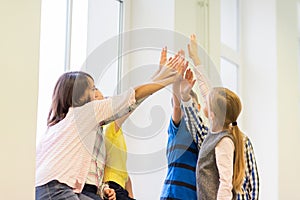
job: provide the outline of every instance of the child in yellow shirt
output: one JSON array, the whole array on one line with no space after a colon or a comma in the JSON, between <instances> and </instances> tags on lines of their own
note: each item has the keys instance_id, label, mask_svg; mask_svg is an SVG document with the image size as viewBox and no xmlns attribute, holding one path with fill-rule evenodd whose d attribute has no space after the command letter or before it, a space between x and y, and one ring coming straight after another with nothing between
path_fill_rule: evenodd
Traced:
<instances>
[{"instance_id":1,"label":"child in yellow shirt","mask_svg":"<svg viewBox=\"0 0 300 200\"><path fill-rule=\"evenodd\" d=\"M127 161L127 149L126 144L121 127L123 123L129 115L128 113L127 115L118 120L107 125L104 132L105 136L106 158L106 164L104 173L104 177L103 181L108 183L109 187L115 190L116 194L116 198L119 200L133 200L133 194L131 185L131 181L128 175L126 163Z\"/></svg>"}]
</instances>

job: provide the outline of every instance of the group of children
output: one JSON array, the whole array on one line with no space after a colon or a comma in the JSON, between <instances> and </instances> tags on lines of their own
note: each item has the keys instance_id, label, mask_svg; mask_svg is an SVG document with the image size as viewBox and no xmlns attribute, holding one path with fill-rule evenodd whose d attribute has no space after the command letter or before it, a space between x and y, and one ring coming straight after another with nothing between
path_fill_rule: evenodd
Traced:
<instances>
[{"instance_id":1,"label":"group of children","mask_svg":"<svg viewBox=\"0 0 300 200\"><path fill-rule=\"evenodd\" d=\"M194 64L193 70L187 69L188 63L182 50L173 57L167 59L167 49L163 48L160 61L160 67L147 83L128 90L120 95L107 98L104 98L100 91L95 87L93 78L89 74L80 71L64 73L58 80L54 89L51 106L47 122L48 128L36 149L36 200L61 199L76 200L105 199L130 200L134 199L132 191L131 182L126 169L126 146L121 127L123 123L139 104L150 95L173 83L173 95L172 102L173 110L168 131L168 142L167 147L168 169L160 199L199 199L203 200L248 199L258 199L259 183L257 168L252 145L248 137L239 130L237 120L241 110L241 102L237 95L228 89L220 87L216 88L211 87L198 57L198 47L195 35L192 35L188 47L189 56ZM192 89L197 80L199 88L204 100L202 109L210 124L205 124L200 113L200 107L197 96Z\"/></svg>"},{"instance_id":2,"label":"group of children","mask_svg":"<svg viewBox=\"0 0 300 200\"><path fill-rule=\"evenodd\" d=\"M223 200L227 199L246 200L257 200L259 196L259 179L253 147L249 138L240 131L237 123L237 119L241 111L241 102L238 96L227 88L211 86L198 56L198 47L195 35L191 35L188 46L189 56L192 60L194 65L193 70L194 74L190 69L186 70L185 75L173 84L173 113L171 118L168 132L169 134L167 156L168 154L168 171L161 196L161 200L168 199L186 199ZM200 113L200 105L192 89L197 80L200 92L204 100L202 109L205 116L208 120L209 124L205 123Z\"/></svg>"}]
</instances>

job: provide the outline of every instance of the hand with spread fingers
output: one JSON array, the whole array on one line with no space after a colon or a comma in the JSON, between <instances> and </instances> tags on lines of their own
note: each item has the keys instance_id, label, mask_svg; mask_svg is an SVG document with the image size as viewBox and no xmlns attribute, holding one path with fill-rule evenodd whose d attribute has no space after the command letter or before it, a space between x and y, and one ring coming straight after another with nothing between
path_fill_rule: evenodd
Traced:
<instances>
[{"instance_id":1,"label":"hand with spread fingers","mask_svg":"<svg viewBox=\"0 0 300 200\"><path fill-rule=\"evenodd\" d=\"M178 51L178 52L174 57L170 57L167 61L166 56L167 50L165 47L162 51L161 55L160 64L160 68L156 74L152 77L152 81L155 83L164 84L162 85L167 85L174 82L180 78L186 69L188 65L188 64L187 60L186 62L184 56L184 51L182 50Z\"/></svg>"}]
</instances>

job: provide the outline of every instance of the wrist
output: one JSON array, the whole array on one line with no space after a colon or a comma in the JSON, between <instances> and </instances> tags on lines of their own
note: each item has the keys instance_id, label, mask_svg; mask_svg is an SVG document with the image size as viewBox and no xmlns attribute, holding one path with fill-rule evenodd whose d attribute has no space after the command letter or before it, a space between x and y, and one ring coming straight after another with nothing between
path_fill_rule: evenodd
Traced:
<instances>
[{"instance_id":1,"label":"wrist","mask_svg":"<svg viewBox=\"0 0 300 200\"><path fill-rule=\"evenodd\" d=\"M103 183L101 186L100 195L102 198L106 198L105 190L109 189L109 185L107 183Z\"/></svg>"},{"instance_id":2,"label":"wrist","mask_svg":"<svg viewBox=\"0 0 300 200\"><path fill-rule=\"evenodd\" d=\"M173 92L177 92L176 93L180 91L180 82L175 81L172 85Z\"/></svg>"},{"instance_id":3,"label":"wrist","mask_svg":"<svg viewBox=\"0 0 300 200\"><path fill-rule=\"evenodd\" d=\"M182 95L181 97L182 101L186 102L190 100L190 95Z\"/></svg>"},{"instance_id":4,"label":"wrist","mask_svg":"<svg viewBox=\"0 0 300 200\"><path fill-rule=\"evenodd\" d=\"M201 63L200 59L196 56L197 57L193 57L192 59L195 66L197 66L201 64Z\"/></svg>"}]
</instances>

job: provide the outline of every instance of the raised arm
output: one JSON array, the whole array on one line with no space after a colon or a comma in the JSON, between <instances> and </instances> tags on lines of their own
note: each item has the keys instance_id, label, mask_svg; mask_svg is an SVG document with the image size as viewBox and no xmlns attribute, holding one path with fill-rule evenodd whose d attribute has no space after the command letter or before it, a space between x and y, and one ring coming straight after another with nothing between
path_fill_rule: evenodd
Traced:
<instances>
[{"instance_id":1,"label":"raised arm","mask_svg":"<svg viewBox=\"0 0 300 200\"><path fill-rule=\"evenodd\" d=\"M201 66L201 61L198 54L198 46L195 33L190 36L190 43L188 44L188 48L189 56L192 60L194 64L193 70L195 74L195 77L199 86L200 92L203 97L204 101L206 101L206 97L211 87L208 79L206 75L205 74L204 66L202 64Z\"/></svg>"},{"instance_id":2,"label":"raised arm","mask_svg":"<svg viewBox=\"0 0 300 200\"><path fill-rule=\"evenodd\" d=\"M165 65L161 66L149 82L138 86L122 94L103 101L107 101L96 105L96 110L103 111L96 114L97 120L103 124L107 124L125 115L135 109L139 103L152 94L172 83L177 79L180 74L182 70L186 65L184 57L180 56L180 53L178 53L173 57L168 60ZM108 109L112 107L111 111ZM108 112L102 112L107 110Z\"/></svg>"},{"instance_id":3,"label":"raised arm","mask_svg":"<svg viewBox=\"0 0 300 200\"><path fill-rule=\"evenodd\" d=\"M201 147L202 143L208 132L208 129L204 124L200 116L199 115L199 111L195 107L191 98L190 93L190 92L192 88L195 83L195 80L193 80L193 74L192 72L189 68L186 72L185 76L183 81L181 81L180 90L182 101L182 108L184 112L184 116L186 123L188 129L192 136L194 141L198 146L199 150Z\"/></svg>"},{"instance_id":4,"label":"raised arm","mask_svg":"<svg viewBox=\"0 0 300 200\"><path fill-rule=\"evenodd\" d=\"M173 106L172 119L175 126L178 126L181 120L182 116L182 114L180 106L181 99L180 92L180 83L183 79L183 75L186 70L187 66L188 66L188 62L186 62L186 65L182 67L180 75L175 81L172 86L173 93L172 94L172 102ZM185 55L183 50L179 51L180 55L184 57ZM164 51L167 49L163 49L162 53L162 57L165 53ZM161 60L166 60L162 58Z\"/></svg>"}]
</instances>

